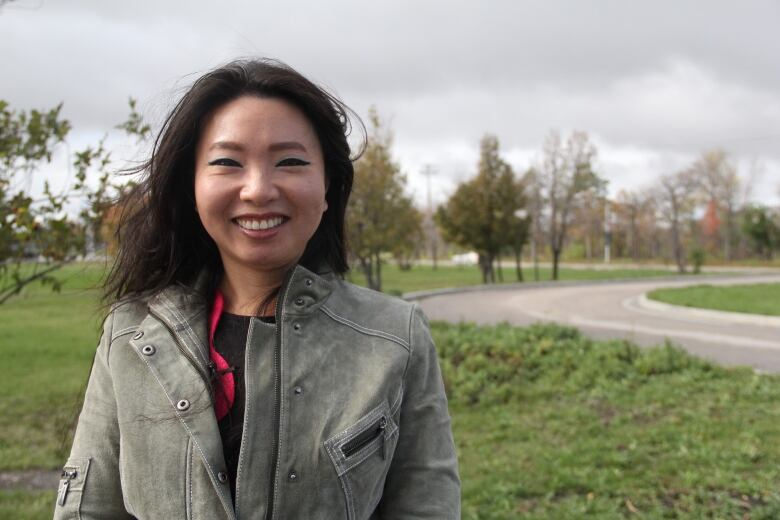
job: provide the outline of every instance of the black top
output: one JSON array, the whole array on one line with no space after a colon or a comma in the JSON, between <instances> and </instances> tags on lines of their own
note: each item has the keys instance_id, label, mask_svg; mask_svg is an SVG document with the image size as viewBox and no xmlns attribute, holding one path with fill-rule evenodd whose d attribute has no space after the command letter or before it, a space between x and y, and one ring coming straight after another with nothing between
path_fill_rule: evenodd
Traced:
<instances>
[{"instance_id":1,"label":"black top","mask_svg":"<svg viewBox=\"0 0 780 520\"><path fill-rule=\"evenodd\" d=\"M225 416L219 421L219 425L225 460L231 484L231 494L235 502L235 492L236 476L241 444L245 406L245 379L244 372L246 344L251 317L223 313L218 324L214 339L214 347L225 360L233 372L235 391L234 403ZM268 323L274 323L274 316L258 318Z\"/></svg>"}]
</instances>

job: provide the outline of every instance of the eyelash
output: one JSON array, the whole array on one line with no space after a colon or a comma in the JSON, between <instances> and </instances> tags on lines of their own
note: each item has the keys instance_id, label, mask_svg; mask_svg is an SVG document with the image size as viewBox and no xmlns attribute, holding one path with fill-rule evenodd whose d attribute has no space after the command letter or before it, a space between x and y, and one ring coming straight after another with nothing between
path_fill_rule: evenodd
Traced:
<instances>
[{"instance_id":1,"label":"eyelash","mask_svg":"<svg viewBox=\"0 0 780 520\"><path fill-rule=\"evenodd\" d=\"M280 161L275 165L278 167L287 167L306 166L310 164L310 162L297 158L288 158ZM208 165L213 166L241 167L241 164L232 159L226 158L220 158L209 162Z\"/></svg>"},{"instance_id":2,"label":"eyelash","mask_svg":"<svg viewBox=\"0 0 780 520\"><path fill-rule=\"evenodd\" d=\"M213 166L221 166L238 167L242 166L238 162L232 159L226 158L219 158L209 162L208 161L208 165Z\"/></svg>"},{"instance_id":3,"label":"eyelash","mask_svg":"<svg viewBox=\"0 0 780 520\"><path fill-rule=\"evenodd\" d=\"M310 164L310 162L297 158L287 158L276 164L280 167L299 166L306 166Z\"/></svg>"}]
</instances>

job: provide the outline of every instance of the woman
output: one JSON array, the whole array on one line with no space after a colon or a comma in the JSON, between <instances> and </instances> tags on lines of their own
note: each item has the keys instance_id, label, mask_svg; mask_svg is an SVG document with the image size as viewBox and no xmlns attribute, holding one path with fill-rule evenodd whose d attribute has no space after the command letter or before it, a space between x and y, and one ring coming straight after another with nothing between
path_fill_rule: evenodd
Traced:
<instances>
[{"instance_id":1,"label":"woman","mask_svg":"<svg viewBox=\"0 0 780 520\"><path fill-rule=\"evenodd\" d=\"M299 74L278 61L237 61L212 71L195 82L166 120L141 179L125 202L126 215L119 227L119 252L106 289L114 303L104 325L71 452L60 482L54 518L334 519L459 517L459 481L447 405L435 352L424 316L416 306L343 282L347 265L344 244L344 217L353 177L345 106Z\"/></svg>"}]
</instances>

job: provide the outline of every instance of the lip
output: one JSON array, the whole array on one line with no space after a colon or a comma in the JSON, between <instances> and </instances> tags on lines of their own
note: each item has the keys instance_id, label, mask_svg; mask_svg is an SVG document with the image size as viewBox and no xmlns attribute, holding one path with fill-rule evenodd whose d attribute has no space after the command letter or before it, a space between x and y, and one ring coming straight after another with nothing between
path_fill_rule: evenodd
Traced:
<instances>
[{"instance_id":1,"label":"lip","mask_svg":"<svg viewBox=\"0 0 780 520\"><path fill-rule=\"evenodd\" d=\"M277 212L267 212L265 213L245 213L239 214L233 217L232 220L243 219L249 219L262 220L274 218L281 217L285 219L290 219L286 214Z\"/></svg>"}]
</instances>

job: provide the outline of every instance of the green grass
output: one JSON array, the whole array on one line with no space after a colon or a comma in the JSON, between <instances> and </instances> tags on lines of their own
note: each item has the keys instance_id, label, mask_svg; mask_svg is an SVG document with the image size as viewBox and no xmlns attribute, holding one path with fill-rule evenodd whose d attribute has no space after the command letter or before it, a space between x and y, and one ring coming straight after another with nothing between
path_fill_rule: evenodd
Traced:
<instances>
[{"instance_id":1,"label":"green grass","mask_svg":"<svg viewBox=\"0 0 780 520\"><path fill-rule=\"evenodd\" d=\"M581 518L614 519L630 517L634 510L643 518L780 518L780 494L776 488L780 473L780 445L767 441L780 435L780 377L758 375L747 369L724 369L692 357L669 345L645 351L625 342L597 342L586 339L575 330L546 324L527 328L437 324L433 326L451 406L463 485L463 517L467 519L538 518L554 519Z\"/></svg>"},{"instance_id":2,"label":"green grass","mask_svg":"<svg viewBox=\"0 0 780 520\"><path fill-rule=\"evenodd\" d=\"M507 326L483 327L434 323L432 331L438 347L449 399L463 482L463 518L468 519L542 518L546 519L691 518L780 518L780 444L771 441L780 437L780 378L743 369L725 369L699 360L669 346L646 350L624 342L591 341L573 329L546 324L525 328ZM77 396L86 380L99 331L100 316L95 302L96 292L86 289L99 278L99 270L73 266L62 272L65 281L61 295L37 286L0 309L0 356L7 361L4 379L0 380L0 413L4 419L0 432L0 470L59 467L65 459ZM51 518L53 492L0 491L0 518Z\"/></svg>"},{"instance_id":3,"label":"green grass","mask_svg":"<svg viewBox=\"0 0 780 520\"><path fill-rule=\"evenodd\" d=\"M90 289L100 278L100 270L94 266L71 265L59 272L63 285L61 293L53 293L49 287L32 286L23 294L0 307L0 355L4 361L4 377L0 379L0 414L4 419L0 434L0 469L19 469L35 467L56 467L66 454L69 433L76 409L79 393L88 376L92 358L98 338L101 318L96 301L96 292Z\"/></svg>"},{"instance_id":4,"label":"green grass","mask_svg":"<svg viewBox=\"0 0 780 520\"><path fill-rule=\"evenodd\" d=\"M682 288L658 289L647 294L649 298L671 304L725 311L758 314L772 316L780 316L780 284L760 284L725 286L700 285Z\"/></svg>"},{"instance_id":5,"label":"green grass","mask_svg":"<svg viewBox=\"0 0 780 520\"><path fill-rule=\"evenodd\" d=\"M17 520L50 520L52 517L56 495L56 491L40 491L36 492L13 490L0 490L0 519Z\"/></svg>"}]
</instances>

